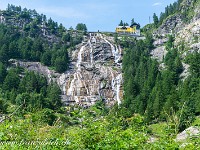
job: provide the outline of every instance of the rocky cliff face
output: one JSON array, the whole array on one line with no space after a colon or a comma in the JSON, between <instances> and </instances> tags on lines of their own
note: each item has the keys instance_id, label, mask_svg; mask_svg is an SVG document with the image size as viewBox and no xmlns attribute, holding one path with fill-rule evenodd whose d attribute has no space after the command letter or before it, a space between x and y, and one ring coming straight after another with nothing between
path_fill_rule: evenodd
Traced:
<instances>
[{"instance_id":1,"label":"rocky cliff face","mask_svg":"<svg viewBox=\"0 0 200 150\"><path fill-rule=\"evenodd\" d=\"M174 45L178 50L182 57L183 62L184 58L190 53L196 52L194 51L200 52L200 3L199 1L187 0L183 0L181 4L180 5L179 12L167 17L159 28L154 31L154 45L156 48L152 50L151 54L153 58L157 59L161 64L161 68L165 68L163 63L162 64L162 59L167 53L167 52L164 47L164 45L168 40L167 35L169 34L173 34L175 38ZM184 70L180 77L183 79L187 78L189 74L189 65L182 62L184 69ZM187 12L186 14L190 16L186 16L188 20L186 23L184 20L184 13Z\"/></svg>"},{"instance_id":2,"label":"rocky cliff face","mask_svg":"<svg viewBox=\"0 0 200 150\"><path fill-rule=\"evenodd\" d=\"M200 40L200 19L197 20L189 24L183 28L176 34L175 45L179 46L180 45L182 44L180 43L184 43L188 48L188 50L196 50L200 52L200 42L199 44Z\"/></svg>"},{"instance_id":3,"label":"rocky cliff face","mask_svg":"<svg viewBox=\"0 0 200 150\"><path fill-rule=\"evenodd\" d=\"M186 26L191 23L193 23L200 19L200 6L199 2L196 2L192 0L183 0L183 1L180 6L179 11L179 12L167 17L165 21L162 24L154 33L154 34L159 35L164 37L165 36L168 34L175 33L175 34L180 31ZM186 23L184 20L185 18L184 13L186 12L190 12L189 15L191 15L190 18L187 14L188 19Z\"/></svg>"},{"instance_id":4,"label":"rocky cliff face","mask_svg":"<svg viewBox=\"0 0 200 150\"><path fill-rule=\"evenodd\" d=\"M156 34L160 35L164 37L165 35L170 34L173 32L175 32L175 33L181 30L184 26L184 24L181 18L181 15L180 14L176 14L176 15L170 17L166 19L166 20L158 29L154 34Z\"/></svg>"},{"instance_id":5,"label":"rocky cliff face","mask_svg":"<svg viewBox=\"0 0 200 150\"><path fill-rule=\"evenodd\" d=\"M113 38L108 37L104 35L97 33L90 33L85 39L83 43L78 46L76 50L72 52L72 59L69 70L63 74L59 74L54 71L50 70L46 67L37 62L29 62L13 61L20 66L27 68L28 70L32 70L40 73L44 75L48 78L49 82L53 80L53 81L57 82L61 89L63 94L62 97L63 101L68 105L78 104L82 106L90 106L94 104L98 100L103 99L108 105L112 105L117 102L119 104L121 103L122 95L123 95L122 88L122 80L121 65L122 49L117 45L113 44Z\"/></svg>"},{"instance_id":6,"label":"rocky cliff face","mask_svg":"<svg viewBox=\"0 0 200 150\"><path fill-rule=\"evenodd\" d=\"M108 39L108 37L104 37L103 35L94 33L90 33L90 35L87 42L83 43L82 46L73 53L73 59L72 63L74 67L69 72L65 74L65 79L67 79L62 88L63 88L64 100L68 103L77 103L81 105L90 105L94 104L97 100L104 99L109 104L113 104L116 100L119 104L121 103L122 91L121 86L122 82L121 65L121 57L122 51L120 47L116 45L112 44L112 39Z\"/></svg>"}]
</instances>

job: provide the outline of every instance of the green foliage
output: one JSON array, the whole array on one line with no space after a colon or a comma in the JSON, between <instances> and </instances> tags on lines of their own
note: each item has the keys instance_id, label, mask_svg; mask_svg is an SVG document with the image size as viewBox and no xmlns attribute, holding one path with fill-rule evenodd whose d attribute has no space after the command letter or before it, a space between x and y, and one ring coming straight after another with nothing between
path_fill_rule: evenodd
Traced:
<instances>
[{"instance_id":1,"label":"green foliage","mask_svg":"<svg viewBox=\"0 0 200 150\"><path fill-rule=\"evenodd\" d=\"M171 132L173 127L165 123L154 124L149 127L145 125L143 116L136 114L126 119L120 116L115 115L111 114L105 116L97 115L94 117L91 112L98 114L98 111L95 111L94 107L86 110L78 110L74 108L70 113L75 115L68 115L68 119L61 120L61 114L54 114L52 110L44 109L35 113L29 113L24 115L23 119L16 118L6 122L0 125L0 139L3 143L7 141L8 144L0 145L1 148L24 149L38 149L36 148L45 149L179 149L180 145L174 141L175 134ZM192 147L196 144L197 148L199 145L198 139L192 138L188 140L191 144L186 147ZM77 123L72 125L68 123L77 118ZM9 144L8 140L9 141L15 141L16 144ZM29 141L34 142L38 144L30 144ZM150 142L152 137L156 141Z\"/></svg>"},{"instance_id":2,"label":"green foliage","mask_svg":"<svg viewBox=\"0 0 200 150\"><path fill-rule=\"evenodd\" d=\"M21 92L25 92L30 93L36 91L38 93L40 92L42 87L47 87L47 81L45 77L38 75L40 74L36 74L33 72L28 72L28 70L25 74L24 78L22 78L21 82L20 80L19 91Z\"/></svg>"},{"instance_id":3,"label":"green foliage","mask_svg":"<svg viewBox=\"0 0 200 150\"><path fill-rule=\"evenodd\" d=\"M179 12L181 6L181 2L184 0L178 0L177 2L173 2L175 3L168 5L170 6L165 7L165 12L161 12L159 20L159 24L161 25L165 19L171 15L172 15Z\"/></svg>"},{"instance_id":4,"label":"green foliage","mask_svg":"<svg viewBox=\"0 0 200 150\"><path fill-rule=\"evenodd\" d=\"M45 77L39 75L34 73L35 72L26 72L23 78L20 81L19 75L21 72L17 69L10 69L4 81L3 82L3 89L0 95L1 102L4 107L0 108L4 113L6 109L8 104L10 105L13 104L17 106L19 106L23 105L17 113L19 114L17 115L22 115L27 112L35 112L44 108L49 108L55 110L59 110L62 105L60 96L61 94L60 88L55 84L53 84L47 85L47 81Z\"/></svg>"},{"instance_id":5,"label":"green foliage","mask_svg":"<svg viewBox=\"0 0 200 150\"><path fill-rule=\"evenodd\" d=\"M96 112L99 111L99 115L107 115L109 111L109 108L108 108L103 100L99 100L95 103L94 107L93 105L91 109L94 109Z\"/></svg>"},{"instance_id":6,"label":"green foliage","mask_svg":"<svg viewBox=\"0 0 200 150\"><path fill-rule=\"evenodd\" d=\"M65 42L70 42L72 37L71 36L68 32L67 34L63 34L62 40Z\"/></svg>"},{"instance_id":7,"label":"green foliage","mask_svg":"<svg viewBox=\"0 0 200 150\"><path fill-rule=\"evenodd\" d=\"M182 0L178 0L176 1L172 4L171 4L166 7L165 6L165 11L163 12L161 12L159 19L159 25L161 25L165 20L171 16L176 15L177 13L181 15L182 21L184 21L186 23L190 22L190 20L194 17L195 11L194 7L199 5L199 1L198 0L194 0L188 5L190 6L182 7L186 5L186 1Z\"/></svg>"},{"instance_id":8,"label":"green foliage","mask_svg":"<svg viewBox=\"0 0 200 150\"><path fill-rule=\"evenodd\" d=\"M198 116L197 116L192 124L194 126L199 126L200 128L200 117Z\"/></svg>"},{"instance_id":9,"label":"green foliage","mask_svg":"<svg viewBox=\"0 0 200 150\"><path fill-rule=\"evenodd\" d=\"M53 110L46 108L44 109L43 109L35 114L33 114L31 118L33 122L39 123L43 122L41 123L45 123L51 126L52 126L54 122L55 122L57 117L56 116Z\"/></svg>"},{"instance_id":10,"label":"green foliage","mask_svg":"<svg viewBox=\"0 0 200 150\"><path fill-rule=\"evenodd\" d=\"M65 72L67 68L66 65L67 67L65 60L65 58L64 58L59 57L55 59L55 64L54 62L55 66L55 70L60 73L64 72L64 70Z\"/></svg>"},{"instance_id":11,"label":"green foliage","mask_svg":"<svg viewBox=\"0 0 200 150\"><path fill-rule=\"evenodd\" d=\"M158 17L154 12L153 17L153 19L155 27L157 27L159 22Z\"/></svg>"},{"instance_id":12,"label":"green foliage","mask_svg":"<svg viewBox=\"0 0 200 150\"><path fill-rule=\"evenodd\" d=\"M6 113L8 105L4 99L0 98L0 115L2 113Z\"/></svg>"},{"instance_id":13,"label":"green foliage","mask_svg":"<svg viewBox=\"0 0 200 150\"><path fill-rule=\"evenodd\" d=\"M153 41L150 33L146 35L148 38L144 41L134 41L123 45L126 49L123 59L124 85L124 100L122 104L120 113L125 117L129 117L136 113L144 114L145 120L148 123L156 122L161 121L166 121L169 115L176 114L181 121L179 125L177 125L177 130L183 130L188 127L193 120L195 112L197 115L199 112L199 74L199 70L200 66L198 66L199 63L198 54L190 55L187 59L188 64L191 64L191 75L184 83L180 78L180 74L182 73L183 69L182 61L177 49L173 47L174 37L169 35L169 40L165 47L168 47L168 52L164 60L166 67L164 70L160 71L158 70L159 66L155 61L150 58L150 50L152 49L152 45ZM184 111L182 111L182 107L185 102L188 107L184 107Z\"/></svg>"},{"instance_id":14,"label":"green foliage","mask_svg":"<svg viewBox=\"0 0 200 150\"><path fill-rule=\"evenodd\" d=\"M61 99L60 94L61 96L61 91L58 85L56 84L50 84L47 89L47 97L49 102L48 106L49 104L49 108L54 109L59 109L62 105Z\"/></svg>"},{"instance_id":15,"label":"green foliage","mask_svg":"<svg viewBox=\"0 0 200 150\"><path fill-rule=\"evenodd\" d=\"M150 48L150 50L154 48L153 43L153 37L151 33L149 32L146 33L145 45L149 50Z\"/></svg>"},{"instance_id":16,"label":"green foliage","mask_svg":"<svg viewBox=\"0 0 200 150\"><path fill-rule=\"evenodd\" d=\"M58 72L63 72L67 70L69 62L68 52L68 48L73 47L78 44L82 41L83 33L76 33L67 31L62 24L58 25L59 24L51 19L46 19L46 15L39 15L35 10L19 9L19 7L13 5L9 5L7 10L2 12L6 20L5 24L0 24L0 61L4 64L8 64L8 59L20 59L28 61L37 61L41 62L46 65L51 67L55 67ZM87 31L86 25L81 23L77 25L78 30ZM16 18L14 23L13 18Z\"/></svg>"},{"instance_id":17,"label":"green foliage","mask_svg":"<svg viewBox=\"0 0 200 150\"><path fill-rule=\"evenodd\" d=\"M124 24L122 20L121 20L119 24L119 26L123 26Z\"/></svg>"},{"instance_id":18,"label":"green foliage","mask_svg":"<svg viewBox=\"0 0 200 150\"><path fill-rule=\"evenodd\" d=\"M181 59L177 50L173 45L174 40L173 36L169 36L169 40L166 45L168 52L164 60L165 65L167 66L165 70L160 71L158 63L150 57L150 52L153 47L153 38L149 31L146 35L146 40L136 40L126 37L115 41L124 47L123 68L124 86L124 99L121 106L106 107L104 100L100 100L93 106L87 109L76 107L78 106L62 108L61 95L60 87L52 82L48 85L45 78L32 72L25 72L19 68L6 70L9 58L15 58L41 62L48 66L54 67L59 72L63 72L67 69L67 65L69 61L67 49L80 41L81 37L73 37L73 29L67 34L63 25L59 25L51 19L47 20L45 15L37 15L37 12L9 5L7 11L12 14L17 14L24 19L31 22L24 27L24 33L14 30L1 24L0 33L0 72L0 113L14 113L10 119L0 123L0 140L5 142L12 141L19 142L16 144L8 144L0 145L0 149L110 149L181 149L181 143L177 143L174 139L178 131L181 131L188 127L194 121L195 115L200 113L200 95L199 62L200 58L198 53L191 54L186 60L190 66L190 71L191 75L183 82L179 77L183 70ZM46 20L44 24L49 28L48 33L58 35L63 40L58 43L51 44L38 36L40 29L37 24L42 22L42 20ZM198 149L200 144L198 138L193 137L189 139L185 149ZM174 13L174 4L166 9L165 16ZM26 144L30 141L36 142L36 145ZM198 120L193 123L198 126L200 125ZM162 123L155 124L157 121L166 121ZM179 7L181 1L178 1L176 7ZM71 43L67 46L61 42ZM86 25L84 27L83 31L87 31ZM150 138L156 138L153 143ZM155 15L155 24L158 23ZM154 124L147 126L150 122ZM44 145L38 142L44 142Z\"/></svg>"},{"instance_id":19,"label":"green foliage","mask_svg":"<svg viewBox=\"0 0 200 150\"><path fill-rule=\"evenodd\" d=\"M168 40L166 44L166 49L169 50L172 48L173 48L174 44L173 46L174 38L172 35L169 35L168 38Z\"/></svg>"},{"instance_id":20,"label":"green foliage","mask_svg":"<svg viewBox=\"0 0 200 150\"><path fill-rule=\"evenodd\" d=\"M83 31L83 32L87 32L87 28L85 24L81 23L78 23L76 27L76 30Z\"/></svg>"},{"instance_id":21,"label":"green foliage","mask_svg":"<svg viewBox=\"0 0 200 150\"><path fill-rule=\"evenodd\" d=\"M194 54L192 54L188 55L188 56L186 60L186 62L190 64L190 71L192 74L193 75L197 77L200 77L200 54L198 52L194 52Z\"/></svg>"},{"instance_id":22,"label":"green foliage","mask_svg":"<svg viewBox=\"0 0 200 150\"><path fill-rule=\"evenodd\" d=\"M0 84L2 84L7 74L6 68L2 62L0 62Z\"/></svg>"},{"instance_id":23,"label":"green foliage","mask_svg":"<svg viewBox=\"0 0 200 150\"><path fill-rule=\"evenodd\" d=\"M18 76L17 70L13 69L12 69L10 70L9 70L7 75L3 83L3 89L9 91L11 91L13 89L17 89L19 85L20 81L19 74Z\"/></svg>"}]
</instances>

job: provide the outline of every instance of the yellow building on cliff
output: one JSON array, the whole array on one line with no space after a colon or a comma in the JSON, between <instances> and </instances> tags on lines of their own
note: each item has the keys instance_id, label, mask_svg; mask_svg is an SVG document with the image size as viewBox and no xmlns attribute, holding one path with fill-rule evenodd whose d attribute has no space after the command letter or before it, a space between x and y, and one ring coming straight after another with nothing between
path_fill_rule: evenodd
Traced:
<instances>
[{"instance_id":1,"label":"yellow building on cliff","mask_svg":"<svg viewBox=\"0 0 200 150\"><path fill-rule=\"evenodd\" d=\"M130 34L140 36L140 25L136 23L135 23L130 26L120 26L116 27L116 31L117 33Z\"/></svg>"}]
</instances>

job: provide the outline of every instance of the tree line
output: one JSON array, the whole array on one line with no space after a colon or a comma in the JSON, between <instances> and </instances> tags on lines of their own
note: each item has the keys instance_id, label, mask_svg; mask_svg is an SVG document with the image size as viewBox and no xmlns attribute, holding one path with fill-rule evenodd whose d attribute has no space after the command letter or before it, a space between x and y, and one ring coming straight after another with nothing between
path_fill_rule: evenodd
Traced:
<instances>
[{"instance_id":1,"label":"tree line","mask_svg":"<svg viewBox=\"0 0 200 150\"><path fill-rule=\"evenodd\" d=\"M182 4L183 0L178 0L176 1L172 4L171 4L166 7L165 6L165 11L160 13L160 16L157 16L154 12L153 16L153 20L155 27L157 27L161 25L164 21L167 18L172 15L177 14L177 13L181 15L181 19L185 22L189 22L192 19L193 15L193 11L194 11L192 7L188 7L184 8ZM192 6L196 6L194 5L199 1L197 0L193 0L190 5Z\"/></svg>"},{"instance_id":2,"label":"tree line","mask_svg":"<svg viewBox=\"0 0 200 150\"><path fill-rule=\"evenodd\" d=\"M58 72L63 72L67 70L70 59L68 55L69 51L73 50L75 45L79 44L82 40L83 36L87 31L86 25L81 23L77 24L76 29L85 32L80 32L78 33L74 32L73 28L67 31L67 30L61 23L58 27L58 23L53 21L50 17L48 20L44 14L39 15L35 10L29 10L25 8L22 10L21 6L8 5L7 10L1 12L6 19L6 23L0 25L0 62L7 64L9 59L21 59L27 61L37 61L41 62L45 65L52 67Z\"/></svg>"},{"instance_id":3,"label":"tree line","mask_svg":"<svg viewBox=\"0 0 200 150\"><path fill-rule=\"evenodd\" d=\"M86 24L78 23L76 29L82 31L80 32L75 31L71 28L68 30L62 26L62 24L59 25L51 19L47 19L45 15L42 14L40 15L34 10L23 9L19 6L15 6L9 4L6 10L0 12L6 18L6 22L0 24L0 105L0 113L5 113L10 112L10 107L13 106L17 107L23 105L23 109L24 113L29 112L34 112L41 109L46 108L54 110L59 110L62 105L61 98L61 93L60 89L57 84L53 83L48 83L45 77L39 75L19 67L15 68L12 67L9 60L14 59L18 59L24 61L35 61L43 63L45 65L50 67L60 73L65 72L68 68L70 58L68 54L74 49L75 45L79 44L82 40L83 36L87 30ZM46 34L42 34L45 28Z\"/></svg>"},{"instance_id":4,"label":"tree line","mask_svg":"<svg viewBox=\"0 0 200 150\"><path fill-rule=\"evenodd\" d=\"M0 103L2 103L0 110L1 113L7 113L7 108L9 108L13 105L16 107L22 105L23 105L23 109L21 109L21 113L23 114L29 112L34 112L42 109L47 108L54 110L59 110L62 105L61 99L60 94L61 96L61 91L57 84L53 83L48 84L46 78L37 74L33 72L25 71L24 69L20 68L12 68L8 70L6 68L4 64L0 62L0 78L1 76L0 85Z\"/></svg>"},{"instance_id":5,"label":"tree line","mask_svg":"<svg viewBox=\"0 0 200 150\"><path fill-rule=\"evenodd\" d=\"M125 48L125 53L123 59L124 87L124 100L122 106L121 113L126 117L130 117L135 113L139 113L145 116L145 120L149 123L161 121L166 121L167 117L175 113L176 115L180 117L181 122L179 126L179 130L183 130L189 125L188 122L193 122L194 116L200 113L200 104L199 100L200 96L200 76L199 63L200 54L196 53L189 55L186 60L189 65L190 63L190 76L184 80L180 76L183 70L182 59L179 54L177 49L173 45L173 40L169 40L166 44L168 51L166 56L163 61L165 64L165 69L160 69L158 62L150 57L150 52L152 45L152 38L150 35L145 41L141 41L141 40L123 44Z\"/></svg>"}]
</instances>

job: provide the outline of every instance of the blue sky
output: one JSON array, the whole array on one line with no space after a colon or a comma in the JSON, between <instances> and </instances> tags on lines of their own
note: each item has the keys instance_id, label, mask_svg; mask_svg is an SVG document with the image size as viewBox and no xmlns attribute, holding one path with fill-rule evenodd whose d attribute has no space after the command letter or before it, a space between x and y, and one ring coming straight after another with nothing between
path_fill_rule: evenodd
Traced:
<instances>
[{"instance_id":1,"label":"blue sky","mask_svg":"<svg viewBox=\"0 0 200 150\"><path fill-rule=\"evenodd\" d=\"M0 9L5 9L8 4L13 4L17 6L22 6L22 8L35 9L38 13L47 15L48 19L50 16L53 20L63 24L67 28L71 27L75 27L77 23L85 23L87 26L89 31L98 31L96 30L105 31L114 31L116 26L119 24L120 20L130 23L131 19L134 18L136 22L140 23L142 27L148 23L149 23L149 15L152 22L152 18L154 11L158 16L163 10L164 12L164 7L177 0L0 0Z\"/></svg>"}]
</instances>

